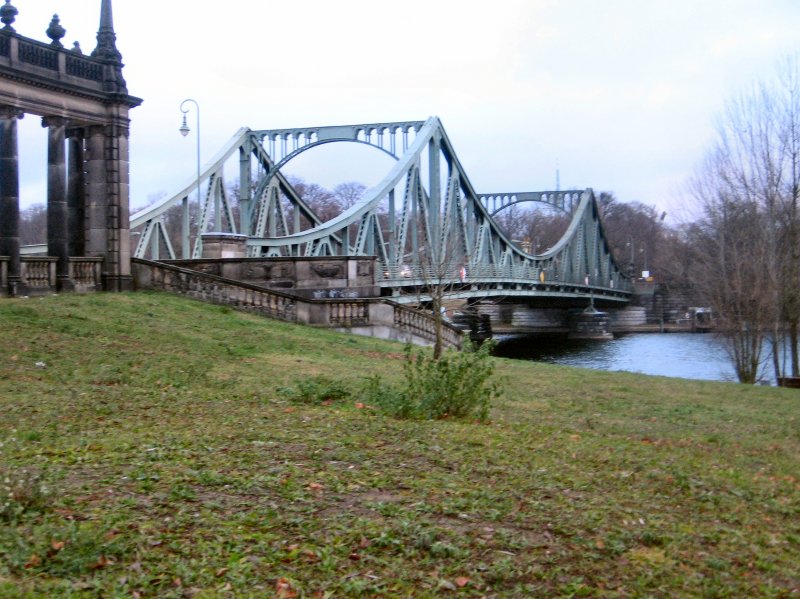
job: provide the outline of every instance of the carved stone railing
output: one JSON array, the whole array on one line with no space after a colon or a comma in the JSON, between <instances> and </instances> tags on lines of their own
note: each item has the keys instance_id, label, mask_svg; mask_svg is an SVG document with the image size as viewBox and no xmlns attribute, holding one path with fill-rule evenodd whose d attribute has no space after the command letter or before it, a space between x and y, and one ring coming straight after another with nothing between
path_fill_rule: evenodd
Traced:
<instances>
[{"instance_id":1,"label":"carved stone railing","mask_svg":"<svg viewBox=\"0 0 800 599\"><path fill-rule=\"evenodd\" d=\"M132 265L135 287L139 289L150 289L164 291L211 303L227 305L240 310L257 313L268 317L291 322L297 322L297 306L296 299L289 295L248 284L240 283L213 275L152 261L133 259Z\"/></svg>"},{"instance_id":2,"label":"carved stone railing","mask_svg":"<svg viewBox=\"0 0 800 599\"><path fill-rule=\"evenodd\" d=\"M20 62L54 71L59 71L59 52L43 44L30 41L19 40L18 50L18 54Z\"/></svg>"},{"instance_id":3,"label":"carved stone railing","mask_svg":"<svg viewBox=\"0 0 800 599\"><path fill-rule=\"evenodd\" d=\"M436 324L435 320L429 313L408 307L393 303L394 311L394 325L402 330L406 330L426 339L435 340L436 332ZM461 348L463 341L463 334L461 330L455 327L450 323L445 321L441 321L441 333L443 342L446 347L456 347Z\"/></svg>"},{"instance_id":4,"label":"carved stone railing","mask_svg":"<svg viewBox=\"0 0 800 599\"><path fill-rule=\"evenodd\" d=\"M57 258L53 257L40 257L25 256L21 258L21 283L30 295L40 295L55 292L56 288L56 270Z\"/></svg>"},{"instance_id":5,"label":"carved stone railing","mask_svg":"<svg viewBox=\"0 0 800 599\"><path fill-rule=\"evenodd\" d=\"M338 327L348 327L366 325L370 324L369 300L352 301L339 301L333 300L325 302L329 308L329 322L331 326Z\"/></svg>"},{"instance_id":6,"label":"carved stone railing","mask_svg":"<svg viewBox=\"0 0 800 599\"><path fill-rule=\"evenodd\" d=\"M397 333L386 337L396 339L413 339L430 343L435 340L435 322L430 314L416 310L379 298L308 299L242 282L165 263L134 258L131 262L135 288L164 291L212 303L226 305L236 309L286 321L328 327L363 334L371 334L380 329L392 329ZM462 335L460 330L445 322L442 329L442 336L445 347L462 347Z\"/></svg>"},{"instance_id":7,"label":"carved stone railing","mask_svg":"<svg viewBox=\"0 0 800 599\"><path fill-rule=\"evenodd\" d=\"M66 73L69 75L92 81L102 82L103 78L103 66L100 62L86 60L84 56L79 55L73 56L67 55L65 63Z\"/></svg>"},{"instance_id":8,"label":"carved stone railing","mask_svg":"<svg viewBox=\"0 0 800 599\"><path fill-rule=\"evenodd\" d=\"M102 280L101 278L103 257L72 257L70 260L70 280L76 292L83 292L100 291L102 288Z\"/></svg>"},{"instance_id":9,"label":"carved stone railing","mask_svg":"<svg viewBox=\"0 0 800 599\"><path fill-rule=\"evenodd\" d=\"M0 30L0 68L24 69L29 74L42 76L63 83L76 85L84 90L103 92L104 74L107 65L101 60L63 48L54 48L49 44Z\"/></svg>"}]
</instances>

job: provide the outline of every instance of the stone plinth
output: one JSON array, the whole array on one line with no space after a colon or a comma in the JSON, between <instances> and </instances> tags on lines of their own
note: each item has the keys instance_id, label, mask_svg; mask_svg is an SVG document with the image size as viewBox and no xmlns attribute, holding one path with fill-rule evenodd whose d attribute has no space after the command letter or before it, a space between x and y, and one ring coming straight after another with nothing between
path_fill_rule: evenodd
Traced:
<instances>
[{"instance_id":1,"label":"stone plinth","mask_svg":"<svg viewBox=\"0 0 800 599\"><path fill-rule=\"evenodd\" d=\"M247 236L243 235L228 233L208 233L202 235L202 250L203 259L230 259L245 258L246 254L246 246Z\"/></svg>"}]
</instances>

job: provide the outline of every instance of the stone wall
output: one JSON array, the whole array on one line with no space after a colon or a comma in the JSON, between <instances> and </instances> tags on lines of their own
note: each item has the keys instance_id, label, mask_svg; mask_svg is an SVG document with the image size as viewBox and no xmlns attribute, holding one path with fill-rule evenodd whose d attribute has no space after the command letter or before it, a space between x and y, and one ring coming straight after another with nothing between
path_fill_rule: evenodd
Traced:
<instances>
[{"instance_id":1,"label":"stone wall","mask_svg":"<svg viewBox=\"0 0 800 599\"><path fill-rule=\"evenodd\" d=\"M196 271L271 289L290 291L294 294L315 299L344 297L349 298L377 297L381 292L375 282L376 259L372 257L326 257L304 258L277 258L231 258L164 261L165 263Z\"/></svg>"}]
</instances>

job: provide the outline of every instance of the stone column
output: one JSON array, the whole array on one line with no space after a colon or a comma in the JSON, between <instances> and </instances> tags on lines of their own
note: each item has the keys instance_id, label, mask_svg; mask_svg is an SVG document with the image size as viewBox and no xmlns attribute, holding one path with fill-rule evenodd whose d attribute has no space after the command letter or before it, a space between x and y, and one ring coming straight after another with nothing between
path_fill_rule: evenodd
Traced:
<instances>
[{"instance_id":1,"label":"stone column","mask_svg":"<svg viewBox=\"0 0 800 599\"><path fill-rule=\"evenodd\" d=\"M106 163L109 191L108 253L106 262L109 266L106 288L110 291L132 291L130 232L129 191L130 187L129 172L129 130L127 125L116 124L106 128Z\"/></svg>"},{"instance_id":2,"label":"stone column","mask_svg":"<svg viewBox=\"0 0 800 599\"><path fill-rule=\"evenodd\" d=\"M86 203L87 217L86 252L89 256L104 256L103 271L103 286L106 291L123 291L132 289L130 263L128 129L119 125L93 126L88 129L86 152L87 199Z\"/></svg>"},{"instance_id":3,"label":"stone column","mask_svg":"<svg viewBox=\"0 0 800 599\"><path fill-rule=\"evenodd\" d=\"M68 247L69 255L73 257L80 257L85 255L85 181L84 171L85 167L84 138L84 129L71 129L67 131L68 143L67 205L68 217Z\"/></svg>"},{"instance_id":4,"label":"stone column","mask_svg":"<svg viewBox=\"0 0 800 599\"><path fill-rule=\"evenodd\" d=\"M0 106L0 255L9 256L8 271L8 292L11 296L27 294L21 282L20 246L19 229L19 173L18 154L17 121L24 114L18 109L7 106Z\"/></svg>"},{"instance_id":5,"label":"stone column","mask_svg":"<svg viewBox=\"0 0 800 599\"><path fill-rule=\"evenodd\" d=\"M68 225L67 196L66 153L65 148L67 119L60 117L44 117L42 121L42 126L48 128L48 158L47 227L48 255L58 258L56 268L57 290L68 290L72 287L70 278L67 223Z\"/></svg>"},{"instance_id":6,"label":"stone column","mask_svg":"<svg viewBox=\"0 0 800 599\"><path fill-rule=\"evenodd\" d=\"M85 166L86 170L86 220L85 251L88 256L105 257L107 249L107 205L108 199L105 162L105 139L104 126L93 126L87 129ZM102 270L104 279L107 268L104 262Z\"/></svg>"}]
</instances>

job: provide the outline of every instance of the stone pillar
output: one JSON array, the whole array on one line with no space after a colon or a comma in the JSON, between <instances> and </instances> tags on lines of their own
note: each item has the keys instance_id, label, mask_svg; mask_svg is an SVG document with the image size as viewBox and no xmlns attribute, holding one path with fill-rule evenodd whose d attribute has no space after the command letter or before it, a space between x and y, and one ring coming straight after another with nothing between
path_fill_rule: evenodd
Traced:
<instances>
[{"instance_id":1,"label":"stone pillar","mask_svg":"<svg viewBox=\"0 0 800 599\"><path fill-rule=\"evenodd\" d=\"M56 271L57 291L67 290L71 289L68 244L68 230L66 155L65 147L67 118L59 117L44 117L41 124L48 129L48 156L47 231L48 255L57 258Z\"/></svg>"},{"instance_id":2,"label":"stone pillar","mask_svg":"<svg viewBox=\"0 0 800 599\"><path fill-rule=\"evenodd\" d=\"M110 291L129 291L133 289L131 270L130 226L129 191L130 187L129 174L129 130L127 126L116 124L106 128L106 162L109 190L108 252L106 261L109 267L105 288Z\"/></svg>"},{"instance_id":3,"label":"stone pillar","mask_svg":"<svg viewBox=\"0 0 800 599\"><path fill-rule=\"evenodd\" d=\"M86 206L85 252L88 256L105 257L107 249L107 205L108 199L106 179L105 156L105 137L104 126L93 126L87 129L85 166L86 170ZM102 270L104 280L107 271L107 267L104 261Z\"/></svg>"},{"instance_id":4,"label":"stone pillar","mask_svg":"<svg viewBox=\"0 0 800 599\"><path fill-rule=\"evenodd\" d=\"M17 120L24 115L19 109L0 105L0 255L9 256L8 271L8 294L12 296L26 294L21 281L20 244L19 231L19 176Z\"/></svg>"},{"instance_id":5,"label":"stone pillar","mask_svg":"<svg viewBox=\"0 0 800 599\"><path fill-rule=\"evenodd\" d=\"M86 253L91 256L104 256L103 271L103 286L106 291L124 291L132 289L130 257L129 171L128 127L119 125L89 127L86 147L87 211Z\"/></svg>"},{"instance_id":6,"label":"stone pillar","mask_svg":"<svg viewBox=\"0 0 800 599\"><path fill-rule=\"evenodd\" d=\"M85 255L85 179L84 172L85 168L84 137L84 129L71 129L67 131L68 143L67 205L68 217L68 249L70 257L81 257Z\"/></svg>"}]
</instances>

